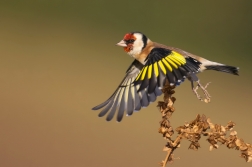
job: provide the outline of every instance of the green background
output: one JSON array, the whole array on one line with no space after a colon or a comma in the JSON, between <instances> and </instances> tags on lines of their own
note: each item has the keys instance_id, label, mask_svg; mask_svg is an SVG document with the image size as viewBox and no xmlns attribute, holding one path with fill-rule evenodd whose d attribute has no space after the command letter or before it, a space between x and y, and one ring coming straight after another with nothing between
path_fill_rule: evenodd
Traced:
<instances>
[{"instance_id":1,"label":"green background","mask_svg":"<svg viewBox=\"0 0 252 167\"><path fill-rule=\"evenodd\" d=\"M198 101L190 89L190 83L187 81L177 88L175 96L177 100L175 104L176 110L171 120L174 128L195 118L196 114L204 114L215 123L226 124L230 119L237 123L235 129L246 142L252 142L251 125L251 93L252 29L252 0L196 0L192 1L184 0L156 0L142 1L130 0L126 1L114 0L67 0L33 0L13 1L1 0L0 5L0 167L87 167L106 166L111 167L120 166L124 167L133 166L156 166L167 155L162 150L165 142L158 130L161 117L155 103L118 123L114 120L106 123L105 118L97 118L99 111L91 111L92 107L102 102L111 95L123 77L127 68L133 59L124 53L123 49L114 45L122 39L125 33L136 30L144 33L154 41L177 47L211 60L240 67L240 77L212 71L199 74L202 83L212 82L208 89L212 97L211 103L207 104ZM229 166L252 166L239 157L239 151L229 150L224 146L209 153L209 146L204 136L200 141L201 147L198 151L188 150L189 142L183 140L181 146L174 154L181 159L175 161L172 167L192 166L196 167Z\"/></svg>"}]
</instances>

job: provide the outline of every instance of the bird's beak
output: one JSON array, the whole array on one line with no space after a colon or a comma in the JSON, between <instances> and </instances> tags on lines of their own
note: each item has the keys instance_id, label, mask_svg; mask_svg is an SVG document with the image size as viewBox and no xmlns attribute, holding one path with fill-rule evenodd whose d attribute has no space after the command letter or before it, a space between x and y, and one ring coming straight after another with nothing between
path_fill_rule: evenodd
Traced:
<instances>
[{"instance_id":1,"label":"bird's beak","mask_svg":"<svg viewBox=\"0 0 252 167\"><path fill-rule=\"evenodd\" d=\"M120 42L116 44L117 46L126 47L127 47L127 46L124 40L121 40Z\"/></svg>"}]
</instances>

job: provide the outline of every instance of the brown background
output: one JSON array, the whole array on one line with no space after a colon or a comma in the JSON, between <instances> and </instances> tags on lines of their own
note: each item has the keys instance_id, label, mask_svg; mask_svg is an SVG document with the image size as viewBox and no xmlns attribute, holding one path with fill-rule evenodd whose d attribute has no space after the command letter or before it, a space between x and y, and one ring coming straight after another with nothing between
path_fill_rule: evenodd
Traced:
<instances>
[{"instance_id":1,"label":"brown background","mask_svg":"<svg viewBox=\"0 0 252 167\"><path fill-rule=\"evenodd\" d=\"M190 85L188 81L176 88L176 111L171 120L174 127L181 125L186 121L190 121L198 114L204 114L211 118L214 123L226 124L230 120L236 121L238 135L248 142L252 142L251 127L251 90L252 78L251 73L252 13L251 8L252 0L223 0L219 1L207 0L182 1L166 0L138 1L134 0L123 1L117 0L93 0L88 1L74 0L70 1L50 0L25 0L21 1L0 1L0 167L87 167L106 166L110 167L119 166L156 166L166 155L162 151L165 141L157 131L159 126L160 115L155 103L119 123L114 120L106 123L105 118L97 118L98 113L90 109L109 97L124 76L125 71L133 60L120 48L114 45L122 39L125 33L135 30L142 31L154 41L178 47L212 60L241 67L240 77L209 71L199 75L203 83L212 81L209 90L212 96L211 104L206 104L197 100L190 89ZM229 150L222 145L218 150L209 152L209 146L203 137L200 143L201 147L199 151L188 150L189 142L183 141L180 149L175 152L175 157L181 157L173 163L174 167L181 166L207 167L218 166L252 166L239 157L239 151Z\"/></svg>"}]
</instances>

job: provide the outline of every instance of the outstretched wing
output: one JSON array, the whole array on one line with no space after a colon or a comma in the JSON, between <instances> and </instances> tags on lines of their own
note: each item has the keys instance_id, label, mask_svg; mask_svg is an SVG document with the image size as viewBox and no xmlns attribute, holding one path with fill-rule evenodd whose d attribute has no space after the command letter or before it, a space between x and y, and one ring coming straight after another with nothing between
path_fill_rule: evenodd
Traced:
<instances>
[{"instance_id":1,"label":"outstretched wing","mask_svg":"<svg viewBox=\"0 0 252 167\"><path fill-rule=\"evenodd\" d=\"M167 79L171 86L172 85L179 85L185 78L193 73L197 73L199 71L201 63L197 61L197 60L191 57L185 57L181 54L175 51L165 48L154 48L150 53L145 60L145 64L136 78L134 82L134 85L136 85L140 86L138 90L139 91L141 91L145 89L148 89L148 93L150 94L154 91L157 86L161 89L164 85L166 80Z\"/></svg>"},{"instance_id":2,"label":"outstretched wing","mask_svg":"<svg viewBox=\"0 0 252 167\"><path fill-rule=\"evenodd\" d=\"M142 107L146 107L148 106L150 102L154 102L156 99L156 97L161 95L162 93L160 89L156 86L151 94L147 94L147 89L143 89L139 92L140 85L134 85L134 82L136 78L139 74L143 67L141 63L136 60L134 60L130 67L128 69L126 73L126 75L116 90L108 100L107 100L101 104L93 108L93 110L97 110L103 108L103 110L99 113L99 117L101 117L105 115L109 112L107 116L106 120L109 121L113 118L116 112L117 112L117 121L119 122L122 120L125 110L127 115L132 115L134 110L135 111L139 111Z\"/></svg>"}]
</instances>

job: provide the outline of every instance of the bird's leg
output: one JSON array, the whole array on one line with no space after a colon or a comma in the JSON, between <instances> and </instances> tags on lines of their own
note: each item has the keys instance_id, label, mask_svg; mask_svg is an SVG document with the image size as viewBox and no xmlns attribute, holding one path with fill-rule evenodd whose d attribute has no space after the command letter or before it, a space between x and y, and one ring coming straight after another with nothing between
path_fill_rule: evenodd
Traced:
<instances>
[{"instance_id":1,"label":"bird's leg","mask_svg":"<svg viewBox=\"0 0 252 167\"><path fill-rule=\"evenodd\" d=\"M206 99L210 99L211 96L210 95L206 89L211 82L209 82L204 86L201 85L199 81L197 81L198 85L202 90L206 98Z\"/></svg>"},{"instance_id":2,"label":"bird's leg","mask_svg":"<svg viewBox=\"0 0 252 167\"><path fill-rule=\"evenodd\" d=\"M194 89L194 85L192 79L191 81L191 86L194 93L197 97L199 100L203 101L199 94L197 92L198 87L199 88L198 84Z\"/></svg>"},{"instance_id":3,"label":"bird's leg","mask_svg":"<svg viewBox=\"0 0 252 167\"><path fill-rule=\"evenodd\" d=\"M199 100L203 101L203 100L199 94L198 94L197 90L200 88L201 88L205 96L204 102L205 101L206 103L210 102L210 97L211 97L207 90L206 89L210 83L210 82L208 83L204 86L202 86L198 78L195 73L190 73L187 77L190 82L191 80L191 86L194 93L197 97ZM194 89L194 83L192 82L197 82L197 85Z\"/></svg>"},{"instance_id":4,"label":"bird's leg","mask_svg":"<svg viewBox=\"0 0 252 167\"><path fill-rule=\"evenodd\" d=\"M209 85L211 82L209 82L204 86L203 87L198 79L197 83L197 87L201 88L205 96L205 98L206 102L210 102L210 97L211 97L207 90L206 89Z\"/></svg>"},{"instance_id":5,"label":"bird's leg","mask_svg":"<svg viewBox=\"0 0 252 167\"><path fill-rule=\"evenodd\" d=\"M210 102L210 97L211 97L207 90L205 89L209 86L210 82L208 83L204 86L202 86L199 80L195 82L197 82L197 85L194 89L194 85L192 80L191 83L192 89L194 93L197 97L199 100L203 101L203 100L200 95L199 95L197 91L199 87L200 88L201 88L205 96L205 102Z\"/></svg>"}]
</instances>

